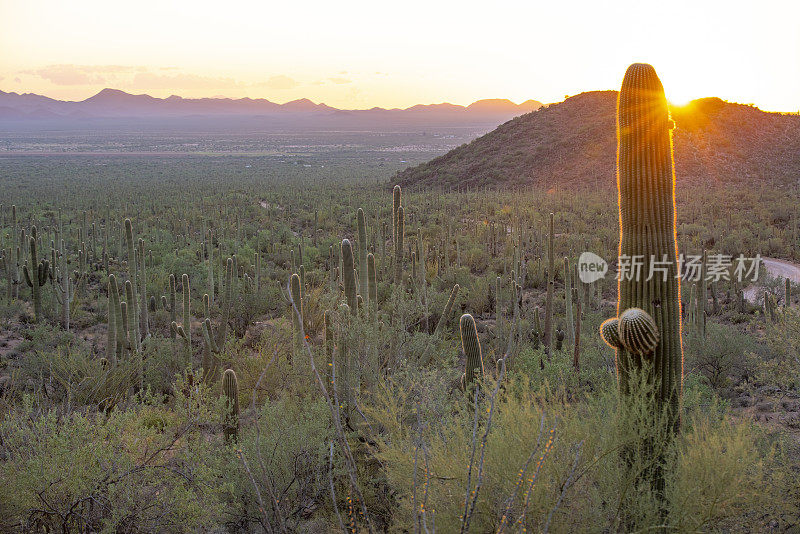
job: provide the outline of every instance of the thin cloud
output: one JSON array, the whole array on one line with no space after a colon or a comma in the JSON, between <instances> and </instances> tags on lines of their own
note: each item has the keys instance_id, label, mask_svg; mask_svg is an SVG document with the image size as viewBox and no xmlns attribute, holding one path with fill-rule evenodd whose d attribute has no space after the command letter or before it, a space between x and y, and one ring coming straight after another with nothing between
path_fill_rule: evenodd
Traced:
<instances>
[{"instance_id":1,"label":"thin cloud","mask_svg":"<svg viewBox=\"0 0 800 534\"><path fill-rule=\"evenodd\" d=\"M287 90L297 88L300 84L298 81L286 75L281 74L271 76L267 81L257 85L276 90Z\"/></svg>"},{"instance_id":2,"label":"thin cloud","mask_svg":"<svg viewBox=\"0 0 800 534\"><path fill-rule=\"evenodd\" d=\"M212 77L182 73L172 75L160 74L153 72L148 71L136 73L130 82L124 85L133 90L146 92L165 91L179 92L184 91L210 91L216 93L222 91L233 91L240 92L242 88L241 84L230 78Z\"/></svg>"},{"instance_id":3,"label":"thin cloud","mask_svg":"<svg viewBox=\"0 0 800 534\"><path fill-rule=\"evenodd\" d=\"M77 85L97 85L104 84L120 75L129 74L143 68L118 65L86 65L64 64L54 64L36 69L21 71L22 74L37 76L56 85L68 86Z\"/></svg>"},{"instance_id":4,"label":"thin cloud","mask_svg":"<svg viewBox=\"0 0 800 534\"><path fill-rule=\"evenodd\" d=\"M327 79L334 84L347 84L352 83L352 80L347 78L339 77L331 77Z\"/></svg>"}]
</instances>

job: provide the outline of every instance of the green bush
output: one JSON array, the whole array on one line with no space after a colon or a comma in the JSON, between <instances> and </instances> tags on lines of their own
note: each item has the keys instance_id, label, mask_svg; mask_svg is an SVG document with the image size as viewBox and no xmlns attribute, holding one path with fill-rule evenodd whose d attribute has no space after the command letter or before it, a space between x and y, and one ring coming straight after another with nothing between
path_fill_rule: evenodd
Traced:
<instances>
[{"instance_id":1,"label":"green bush","mask_svg":"<svg viewBox=\"0 0 800 534\"><path fill-rule=\"evenodd\" d=\"M129 410L112 412L108 418L102 414L60 413L52 409L39 414L31 397L26 396L21 404L0 422L4 459L0 464L0 478L5 482L1 525L4 531L49 532L56 530L66 532L118 532L122 531L191 532L218 521L221 513L219 469L214 466L217 456L200 434L199 425L184 413L168 411L157 402L146 401Z\"/></svg>"},{"instance_id":2,"label":"green bush","mask_svg":"<svg viewBox=\"0 0 800 534\"><path fill-rule=\"evenodd\" d=\"M531 531L541 531L549 521L554 532L594 532L608 528L615 532L627 525L651 526L662 522L659 499L639 486L619 456L622 449L640 441L651 431L633 432L618 415L615 389L608 386L583 402L573 403L555 389L539 393L525 379L510 382L496 404L491 428L484 448L481 444L490 402L483 398L478 411L479 423L475 432L472 408L465 402L417 425L409 415L410 404L402 389L393 389L383 397L373 417L387 431L379 455L398 500L397 525L414 525L423 513L427 522L446 532L459 531L467 492L475 487L479 462L475 458L470 487L467 482L472 446L477 441L478 451L486 453L481 487L471 521L474 532L497 531L511 498L508 532L520 528L513 524L524 515L523 524ZM669 530L686 531L706 528L725 518L756 512L768 496L763 493L764 465L769 452L752 446L757 434L751 426L693 411L685 416L685 429L665 452L663 470L667 479L665 523ZM526 492L541 459L541 468L531 489L526 510L523 506ZM549 429L553 429L552 448L547 452ZM520 473L530 457L522 484L518 482Z\"/></svg>"},{"instance_id":3,"label":"green bush","mask_svg":"<svg viewBox=\"0 0 800 534\"><path fill-rule=\"evenodd\" d=\"M753 355L762 357L766 351L751 337L742 333L734 327L708 321L705 339L698 333L691 331L686 335L684 347L685 366L688 371L695 372L703 376L709 385L720 391L727 391L732 386L752 376L754 371L752 367Z\"/></svg>"}]
</instances>

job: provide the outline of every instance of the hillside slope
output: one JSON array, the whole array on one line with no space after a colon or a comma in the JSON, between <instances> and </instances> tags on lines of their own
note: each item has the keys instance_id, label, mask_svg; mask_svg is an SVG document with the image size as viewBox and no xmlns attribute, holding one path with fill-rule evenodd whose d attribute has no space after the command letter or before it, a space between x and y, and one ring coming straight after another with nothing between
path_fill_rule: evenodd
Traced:
<instances>
[{"instance_id":1,"label":"hillside slope","mask_svg":"<svg viewBox=\"0 0 800 534\"><path fill-rule=\"evenodd\" d=\"M615 118L617 93L613 91L597 91L584 93L509 121L483 136L427 163L401 171L396 178L396 184L429 187L480 186L505 186L523 184L584 184L615 187L616 132ZM782 184L800 182L800 116L766 113L750 106L728 103L716 98L706 98L671 111L676 127L674 135L677 180L739 181L758 179L770 179Z\"/></svg>"}]
</instances>

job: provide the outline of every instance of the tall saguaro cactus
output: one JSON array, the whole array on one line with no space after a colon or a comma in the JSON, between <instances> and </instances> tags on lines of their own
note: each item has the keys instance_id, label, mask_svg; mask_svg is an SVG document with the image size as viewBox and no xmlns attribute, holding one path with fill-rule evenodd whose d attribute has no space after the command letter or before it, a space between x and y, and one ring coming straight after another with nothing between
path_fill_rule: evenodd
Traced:
<instances>
[{"instance_id":1,"label":"tall saguaro cactus","mask_svg":"<svg viewBox=\"0 0 800 534\"><path fill-rule=\"evenodd\" d=\"M466 357L465 374L463 378L465 388L474 382L477 376L480 380L484 375L484 368L481 348L475 321L472 315L467 313L462 315L460 319L460 330L462 349Z\"/></svg>"},{"instance_id":2,"label":"tall saguaro cactus","mask_svg":"<svg viewBox=\"0 0 800 534\"><path fill-rule=\"evenodd\" d=\"M396 229L395 252L395 283L399 286L402 282L403 271L404 237L404 208L401 204L397 209Z\"/></svg>"},{"instance_id":3,"label":"tall saguaro cactus","mask_svg":"<svg viewBox=\"0 0 800 534\"><path fill-rule=\"evenodd\" d=\"M573 343L575 338L575 330L573 318L573 309L572 276L571 278L572 271L567 257L564 257L564 275L565 297L565 312L567 332L567 340L571 343Z\"/></svg>"},{"instance_id":4,"label":"tall saguaro cactus","mask_svg":"<svg viewBox=\"0 0 800 534\"><path fill-rule=\"evenodd\" d=\"M392 213L393 235L393 242L396 242L397 238L397 216L399 208L401 204L401 189L399 185L395 185L393 189L393 209Z\"/></svg>"},{"instance_id":5,"label":"tall saguaro cactus","mask_svg":"<svg viewBox=\"0 0 800 534\"><path fill-rule=\"evenodd\" d=\"M294 358L297 360L302 349L303 315L303 303L301 295L301 282L298 273L293 273L290 279L290 294L293 305L290 309L292 320L294 339Z\"/></svg>"},{"instance_id":6,"label":"tall saguaro cactus","mask_svg":"<svg viewBox=\"0 0 800 534\"><path fill-rule=\"evenodd\" d=\"M136 247L134 240L132 224L130 219L126 218L124 222L124 228L128 254L128 273L132 288L133 298L128 300L128 308L129 317L132 323L132 330L135 334L136 340L130 340L138 346L140 335L138 290L137 279L138 273Z\"/></svg>"},{"instance_id":7,"label":"tall saguaro cactus","mask_svg":"<svg viewBox=\"0 0 800 534\"><path fill-rule=\"evenodd\" d=\"M233 273L234 267L232 258L228 258L226 262L225 277L225 284L221 291L221 298L220 309L221 315L220 324L216 335L214 335L210 318L210 307L211 303L209 295L204 294L203 299L206 310L206 317L202 325L202 331L204 346L202 365L204 371L203 378L206 382L215 381L218 376L219 360L217 356L223 352L227 338L227 326L230 319L230 309L233 298Z\"/></svg>"},{"instance_id":8,"label":"tall saguaro cactus","mask_svg":"<svg viewBox=\"0 0 800 534\"><path fill-rule=\"evenodd\" d=\"M554 274L555 269L554 254L554 214L550 212L549 219L548 244L547 291L545 309L545 319L543 341L545 351L549 362L550 356L550 349L552 341L552 335L554 286Z\"/></svg>"},{"instance_id":9,"label":"tall saguaro cactus","mask_svg":"<svg viewBox=\"0 0 800 534\"><path fill-rule=\"evenodd\" d=\"M238 391L238 382L236 374L232 369L228 369L224 372L222 382L223 394L226 399L226 419L224 424L223 435L226 443L234 442L238 441L240 411Z\"/></svg>"},{"instance_id":10,"label":"tall saguaro cactus","mask_svg":"<svg viewBox=\"0 0 800 534\"><path fill-rule=\"evenodd\" d=\"M70 307L75 295L75 285L69 275L68 268L68 260L63 239L60 242L60 255L61 265L60 269L55 269L55 261L53 263L53 268L55 272L55 280L59 285L56 286L55 296L58 302L61 306L61 318L63 330L69 330L70 326ZM53 251L53 259L55 260L55 251Z\"/></svg>"},{"instance_id":11,"label":"tall saguaro cactus","mask_svg":"<svg viewBox=\"0 0 800 534\"><path fill-rule=\"evenodd\" d=\"M630 375L648 360L652 366L652 378L656 396L656 409L669 408L669 424L677 429L682 383L683 356L681 337L680 290L677 274L677 245L675 221L675 186L669 113L663 87L653 67L646 64L632 64L626 72L618 99L618 140L617 173L620 226L619 257L643 259L642 273L655 272L653 277L624 273L619 277L617 311L619 318L618 335L609 335L606 339L615 348L620 392L624 395L631 393ZM622 320L626 313L632 317L631 325L637 335L628 335ZM628 314L632 307L639 310L633 314ZM641 339L651 340L645 343L634 342ZM604 330L613 331L607 326Z\"/></svg>"},{"instance_id":12,"label":"tall saguaro cactus","mask_svg":"<svg viewBox=\"0 0 800 534\"><path fill-rule=\"evenodd\" d=\"M367 247L367 237L365 217L363 209L359 208L357 214L358 248L359 272L359 293L362 297L365 309L369 308L369 302L370 298L368 282Z\"/></svg>"},{"instance_id":13,"label":"tall saguaro cactus","mask_svg":"<svg viewBox=\"0 0 800 534\"><path fill-rule=\"evenodd\" d=\"M145 338L150 336L146 286L146 274L145 251L144 240L139 237L138 244L138 273L140 305L140 318L142 333Z\"/></svg>"},{"instance_id":14,"label":"tall saguaro cactus","mask_svg":"<svg viewBox=\"0 0 800 534\"><path fill-rule=\"evenodd\" d=\"M441 333L451 313L460 288L459 284L455 284L451 291L450 295L443 311L439 319L435 328L434 335L437 336Z\"/></svg>"},{"instance_id":15,"label":"tall saguaro cactus","mask_svg":"<svg viewBox=\"0 0 800 534\"><path fill-rule=\"evenodd\" d=\"M350 313L356 316L358 307L357 304L357 296L355 276L353 254L351 242L347 239L343 239L341 244L342 262L342 275L345 294L347 304L350 308Z\"/></svg>"},{"instance_id":16,"label":"tall saguaro cactus","mask_svg":"<svg viewBox=\"0 0 800 534\"><path fill-rule=\"evenodd\" d=\"M377 294L377 274L374 255L370 252L367 256L367 262L369 305L369 313L373 322L377 322L377 311L378 307Z\"/></svg>"},{"instance_id":17,"label":"tall saguaro cactus","mask_svg":"<svg viewBox=\"0 0 800 534\"><path fill-rule=\"evenodd\" d=\"M183 307L182 312L183 325L179 325L175 321L171 322L171 331L175 332L183 341L187 362L191 362L192 351L191 340L191 292L188 274L184 273L182 276Z\"/></svg>"},{"instance_id":18,"label":"tall saguaro cactus","mask_svg":"<svg viewBox=\"0 0 800 534\"><path fill-rule=\"evenodd\" d=\"M46 283L49 269L49 261L45 259L39 260L38 255L38 250L37 229L33 225L29 239L30 254L29 258L30 266L26 263L23 268L23 272L26 283L32 290L32 296L34 307L35 319L37 323L43 319L43 313L41 289Z\"/></svg>"}]
</instances>

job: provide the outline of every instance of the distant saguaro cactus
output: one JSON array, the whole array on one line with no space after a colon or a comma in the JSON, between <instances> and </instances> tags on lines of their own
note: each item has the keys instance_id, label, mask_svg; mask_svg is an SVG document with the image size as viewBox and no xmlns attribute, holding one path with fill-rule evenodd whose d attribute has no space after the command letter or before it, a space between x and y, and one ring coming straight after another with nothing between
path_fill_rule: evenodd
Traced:
<instances>
[{"instance_id":1,"label":"distant saguaro cactus","mask_svg":"<svg viewBox=\"0 0 800 534\"><path fill-rule=\"evenodd\" d=\"M547 290L545 308L545 315L543 341L545 352L549 362L552 339L553 306L554 288L554 273L555 269L554 256L554 214L550 213L549 217L548 246Z\"/></svg>"},{"instance_id":2,"label":"distant saguaro cactus","mask_svg":"<svg viewBox=\"0 0 800 534\"><path fill-rule=\"evenodd\" d=\"M395 284L399 286L402 282L403 271L404 239L404 207L400 205L397 211L395 250Z\"/></svg>"},{"instance_id":3,"label":"distant saguaro cactus","mask_svg":"<svg viewBox=\"0 0 800 534\"><path fill-rule=\"evenodd\" d=\"M191 361L192 350L191 345L191 318L190 314L191 298L191 293L188 274L184 273L182 277L183 307L182 313L183 315L183 325L178 325L175 321L171 322L171 331L175 332L179 337L183 339L187 362Z\"/></svg>"},{"instance_id":4,"label":"distant saguaro cactus","mask_svg":"<svg viewBox=\"0 0 800 534\"><path fill-rule=\"evenodd\" d=\"M290 309L292 320L294 339L294 353L295 361L299 356L302 346L303 318L303 307L301 293L301 282L298 273L293 273L290 279L290 294L293 305Z\"/></svg>"},{"instance_id":5,"label":"distant saguaro cactus","mask_svg":"<svg viewBox=\"0 0 800 534\"><path fill-rule=\"evenodd\" d=\"M480 343L474 318L471 314L466 313L461 316L460 323L460 329L462 348L466 358L464 381L465 387L469 386L476 378L482 378L484 375L484 368Z\"/></svg>"},{"instance_id":6,"label":"distant saguaro cactus","mask_svg":"<svg viewBox=\"0 0 800 534\"><path fill-rule=\"evenodd\" d=\"M370 296L369 292L368 279L367 250L367 237L365 217L363 209L359 207L357 215L358 249L359 271L359 293L363 300L365 308L369 307Z\"/></svg>"},{"instance_id":7,"label":"distant saguaro cactus","mask_svg":"<svg viewBox=\"0 0 800 534\"><path fill-rule=\"evenodd\" d=\"M566 333L568 342L573 343L575 336L575 329L573 319L572 276L571 278L572 271L567 257L564 257L564 274L565 296L565 309L566 325L567 329Z\"/></svg>"},{"instance_id":8,"label":"distant saguaro cactus","mask_svg":"<svg viewBox=\"0 0 800 534\"><path fill-rule=\"evenodd\" d=\"M238 382L236 374L232 369L227 369L224 373L222 382L223 394L226 399L227 403L226 419L223 432L224 438L226 442L234 442L238 441L240 411L238 393Z\"/></svg>"},{"instance_id":9,"label":"distant saguaro cactus","mask_svg":"<svg viewBox=\"0 0 800 534\"><path fill-rule=\"evenodd\" d=\"M130 341L138 348L140 340L139 309L139 304L137 284L138 268L136 249L136 244L134 240L132 224L131 219L127 218L124 221L125 238L128 252L128 276L131 283L133 298L128 300L128 311L132 326L132 331L136 333L135 338Z\"/></svg>"},{"instance_id":10,"label":"distant saguaro cactus","mask_svg":"<svg viewBox=\"0 0 800 534\"><path fill-rule=\"evenodd\" d=\"M353 252L351 242L347 239L343 239L341 244L342 260L342 276L346 301L352 315L356 315L358 310L357 299L357 293L355 277Z\"/></svg>"},{"instance_id":11,"label":"distant saguaro cactus","mask_svg":"<svg viewBox=\"0 0 800 534\"><path fill-rule=\"evenodd\" d=\"M435 337L439 335L443 329L452 311L453 306L458 294L460 288L459 284L455 284L453 288L443 311L436 326L434 333Z\"/></svg>"},{"instance_id":12,"label":"distant saguaro cactus","mask_svg":"<svg viewBox=\"0 0 800 534\"><path fill-rule=\"evenodd\" d=\"M397 216L399 208L401 204L401 189L399 185L395 185L393 189L393 204L392 208L393 233L393 241L396 242L397 238Z\"/></svg>"},{"instance_id":13,"label":"distant saguaro cactus","mask_svg":"<svg viewBox=\"0 0 800 534\"><path fill-rule=\"evenodd\" d=\"M53 249L53 261L51 267L51 272L53 272L55 285L55 294L57 302L61 305L61 319L62 325L65 330L69 330L70 326L70 306L74 299L76 285L70 277L68 270L68 261L63 239L60 242L60 255L61 265L60 269L56 269L56 258L55 249Z\"/></svg>"},{"instance_id":14,"label":"distant saguaro cactus","mask_svg":"<svg viewBox=\"0 0 800 534\"><path fill-rule=\"evenodd\" d=\"M370 252L367 256L367 262L369 305L370 315L373 321L377 321L377 310L378 306L377 295L377 274L374 255Z\"/></svg>"},{"instance_id":15,"label":"distant saguaro cactus","mask_svg":"<svg viewBox=\"0 0 800 534\"><path fill-rule=\"evenodd\" d=\"M39 260L38 255L38 249L37 230L34 225L31 229L31 234L29 238L30 256L29 255L30 266L26 263L23 267L23 272L26 283L31 289L34 308L35 321L38 322L44 318L43 313L41 289L47 282L49 267L49 261L46 259Z\"/></svg>"}]
</instances>

